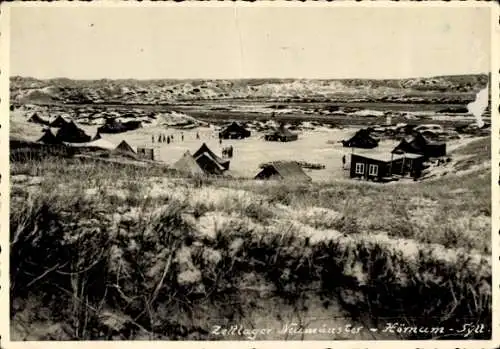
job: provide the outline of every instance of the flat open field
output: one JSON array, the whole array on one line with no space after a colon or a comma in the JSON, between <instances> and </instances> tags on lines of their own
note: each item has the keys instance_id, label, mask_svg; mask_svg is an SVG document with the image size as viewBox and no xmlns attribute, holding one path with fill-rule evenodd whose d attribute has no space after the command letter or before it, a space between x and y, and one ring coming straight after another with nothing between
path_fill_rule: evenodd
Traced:
<instances>
[{"instance_id":1,"label":"flat open field","mask_svg":"<svg viewBox=\"0 0 500 349\"><path fill-rule=\"evenodd\" d=\"M335 178L341 178L345 175L342 166L342 156L351 154L351 148L343 148L341 143L329 144L328 141L339 141L353 134L356 130L331 130L323 129L301 133L298 140L293 142L267 142L262 139L262 133L257 133L244 140L224 140L220 146L216 131L208 128L201 128L197 130L184 131L184 142L181 141L181 131L158 128L145 128L140 130L114 135L106 135L102 137L118 144L123 139L135 146L145 145L159 149L159 159L167 164L171 164L181 157L187 149L193 154L204 142L215 152L220 155L223 147L233 145L234 153L230 166L231 173L238 177L252 177L256 175L260 164L264 162L280 160L293 160L324 164L326 168L322 170L313 170L307 173L315 180L327 180ZM169 144L163 143L151 143L151 136L161 133L168 135L174 135L174 142ZM372 151L379 152L386 152L391 150L397 142L391 141L384 141L380 146ZM195 139L198 131L200 139ZM357 154L363 150L356 149Z\"/></svg>"}]
</instances>

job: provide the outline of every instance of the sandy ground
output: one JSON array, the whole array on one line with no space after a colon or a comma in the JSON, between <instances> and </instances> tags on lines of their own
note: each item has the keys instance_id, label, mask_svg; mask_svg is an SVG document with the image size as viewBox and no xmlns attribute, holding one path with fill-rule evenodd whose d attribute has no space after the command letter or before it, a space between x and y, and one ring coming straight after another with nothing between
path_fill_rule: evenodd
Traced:
<instances>
[{"instance_id":1,"label":"sandy ground","mask_svg":"<svg viewBox=\"0 0 500 349\"><path fill-rule=\"evenodd\" d=\"M337 142L350 136L355 133L355 129L348 129L338 130L324 129L302 132L297 141L289 142L267 142L262 139L263 133L253 133L251 137L241 140L224 140L220 146L216 130L208 128L199 128L194 130L184 131L184 141L181 141L181 131L177 130L152 127L115 135L104 135L103 138L117 144L123 139L135 146L143 146L156 148L159 160L168 164L172 164L180 158L187 149L193 154L205 142L216 154L221 155L223 147L233 145L234 152L230 167L231 173L239 177L253 177L259 172L259 164L264 162L282 160L292 160L323 164L327 167L322 170L305 170L312 179L318 181L344 177L346 172L342 168L342 156L346 155L347 161L352 151L349 147L344 149L340 143L329 144L329 142ZM390 151L397 142L391 141L383 141L374 151L379 152ZM156 142L160 133L167 135L174 135L174 141L169 144ZM151 135L155 135L155 143L152 143ZM195 139L198 131L200 139ZM356 150L357 154L363 150Z\"/></svg>"}]
</instances>

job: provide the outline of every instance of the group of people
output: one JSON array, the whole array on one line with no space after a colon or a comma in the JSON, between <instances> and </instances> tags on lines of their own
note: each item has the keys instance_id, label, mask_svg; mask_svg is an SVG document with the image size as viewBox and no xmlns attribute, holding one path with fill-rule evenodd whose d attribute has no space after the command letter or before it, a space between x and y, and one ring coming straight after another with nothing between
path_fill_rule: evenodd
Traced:
<instances>
[{"instance_id":1,"label":"group of people","mask_svg":"<svg viewBox=\"0 0 500 349\"><path fill-rule=\"evenodd\" d=\"M151 137L152 143L165 143L169 144L174 142L174 135L166 135L162 133L163 134L155 135L157 136L153 135ZM223 156L230 157L230 159L233 155L233 148L234 147L230 146L222 149ZM184 141L184 134L185 133L181 132L180 137L180 142ZM199 132L196 132L195 136L197 140L200 140L200 136ZM219 134L218 139L219 137L219 144L222 145L222 138ZM210 138L214 137L214 135L209 135L209 139Z\"/></svg>"},{"instance_id":2,"label":"group of people","mask_svg":"<svg viewBox=\"0 0 500 349\"><path fill-rule=\"evenodd\" d=\"M154 136L156 135L152 135L152 143L155 143L155 139L157 143L165 143L169 144L174 141L174 135L171 135L165 136L165 134L161 134L156 137ZM183 140L184 142L184 133L181 133L180 137L182 142Z\"/></svg>"}]
</instances>

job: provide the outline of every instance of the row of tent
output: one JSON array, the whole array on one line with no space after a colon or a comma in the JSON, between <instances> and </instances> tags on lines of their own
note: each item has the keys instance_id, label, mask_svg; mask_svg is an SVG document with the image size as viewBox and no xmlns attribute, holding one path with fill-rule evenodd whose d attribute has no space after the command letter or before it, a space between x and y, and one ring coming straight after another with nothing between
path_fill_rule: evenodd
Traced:
<instances>
[{"instance_id":1,"label":"row of tent","mask_svg":"<svg viewBox=\"0 0 500 349\"><path fill-rule=\"evenodd\" d=\"M94 137L88 135L71 121L62 127L54 134L51 128L45 129L41 138L35 142L46 145L63 145L78 149L97 150L106 150L111 151L136 158L141 158L150 160L154 160L154 150L150 148L137 148L132 146L124 140L120 144L116 145L102 138L98 132Z\"/></svg>"},{"instance_id":2,"label":"row of tent","mask_svg":"<svg viewBox=\"0 0 500 349\"><path fill-rule=\"evenodd\" d=\"M224 139L243 139L251 136L251 131L250 131L240 124L236 122L232 122L221 131L219 133L219 138ZM285 142L294 141L298 139L298 135L289 131L282 123L278 128L264 135L264 139L267 141L276 141Z\"/></svg>"},{"instance_id":3,"label":"row of tent","mask_svg":"<svg viewBox=\"0 0 500 349\"><path fill-rule=\"evenodd\" d=\"M89 135L83 130L76 125L73 121L69 121L71 122L66 122L54 133L52 128L46 128L43 135L37 142L48 144L61 144L65 142L68 143L86 143L91 141L96 140L101 138L99 132L93 137Z\"/></svg>"},{"instance_id":4,"label":"row of tent","mask_svg":"<svg viewBox=\"0 0 500 349\"><path fill-rule=\"evenodd\" d=\"M119 121L114 118L106 119L106 123L98 128L98 133L119 133L134 130L142 127L142 122L133 120L132 121L124 122ZM28 120L28 122L36 123L41 125L46 126L53 128L63 128L68 126L72 127L76 126L73 121L68 121L63 116L59 116L51 122L47 121L42 118L35 112Z\"/></svg>"}]
</instances>

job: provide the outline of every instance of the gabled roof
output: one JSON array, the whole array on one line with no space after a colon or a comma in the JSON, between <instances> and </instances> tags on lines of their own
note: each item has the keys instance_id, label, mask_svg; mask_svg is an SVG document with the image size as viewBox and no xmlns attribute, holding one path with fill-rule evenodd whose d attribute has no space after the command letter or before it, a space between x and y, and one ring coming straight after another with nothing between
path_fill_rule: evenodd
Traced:
<instances>
[{"instance_id":1,"label":"gabled roof","mask_svg":"<svg viewBox=\"0 0 500 349\"><path fill-rule=\"evenodd\" d=\"M284 180L305 181L309 181L312 179L306 175L302 168L297 162L293 161L273 161L260 166L262 170L270 169L277 174ZM259 175L255 176L259 178Z\"/></svg>"},{"instance_id":2,"label":"gabled roof","mask_svg":"<svg viewBox=\"0 0 500 349\"><path fill-rule=\"evenodd\" d=\"M213 152L209 149L205 142L203 143L201 147L193 154L193 156L196 160L201 154L205 153L209 154L211 158L226 169L229 167L230 160L226 160L218 156Z\"/></svg>"},{"instance_id":3,"label":"gabled roof","mask_svg":"<svg viewBox=\"0 0 500 349\"><path fill-rule=\"evenodd\" d=\"M186 151L181 158L172 165L172 169L173 168L182 173L192 175L204 175L205 173L201 167L198 164L189 151Z\"/></svg>"}]
</instances>

